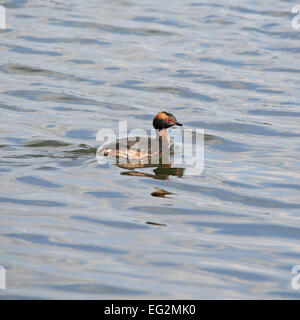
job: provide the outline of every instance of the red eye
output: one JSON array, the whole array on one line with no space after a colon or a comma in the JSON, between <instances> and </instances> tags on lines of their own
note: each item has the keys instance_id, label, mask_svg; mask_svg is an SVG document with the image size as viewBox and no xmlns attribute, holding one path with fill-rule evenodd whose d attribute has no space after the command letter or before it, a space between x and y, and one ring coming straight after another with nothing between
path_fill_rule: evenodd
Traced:
<instances>
[{"instance_id":1,"label":"red eye","mask_svg":"<svg viewBox=\"0 0 300 320\"><path fill-rule=\"evenodd\" d=\"M167 121L172 123L174 124L176 123L168 118Z\"/></svg>"}]
</instances>

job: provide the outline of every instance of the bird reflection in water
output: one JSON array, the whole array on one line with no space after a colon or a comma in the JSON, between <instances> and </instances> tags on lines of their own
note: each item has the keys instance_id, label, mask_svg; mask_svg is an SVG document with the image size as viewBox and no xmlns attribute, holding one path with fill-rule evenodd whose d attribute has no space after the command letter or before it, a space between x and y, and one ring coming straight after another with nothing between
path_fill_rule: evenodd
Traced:
<instances>
[{"instance_id":1,"label":"bird reflection in water","mask_svg":"<svg viewBox=\"0 0 300 320\"><path fill-rule=\"evenodd\" d=\"M131 176L146 177L161 180L165 180L169 179L170 176L173 176L182 177L184 172L184 168L180 168L176 167L172 168L171 164L165 165L167 164L163 165L156 166L154 170L153 169L153 174L134 170L140 168L153 167L153 164L152 166L146 165L136 165L135 167L131 164L116 164L119 168L129 169L128 171L124 171L120 173L122 175ZM156 188L156 190L150 194L154 197L165 198L169 198L168 195L174 194L170 192L160 188Z\"/></svg>"},{"instance_id":2,"label":"bird reflection in water","mask_svg":"<svg viewBox=\"0 0 300 320\"><path fill-rule=\"evenodd\" d=\"M170 164L156 165L158 166L137 164L136 165L130 164L116 164L119 168L130 169L127 171L121 172L121 175L134 176L147 177L160 180L166 180L171 176L173 176L182 177L184 172L184 168L174 167L172 167L171 162ZM153 173L147 173L145 172L137 171L134 169L141 168L148 168L151 167L155 167L155 169L153 169Z\"/></svg>"}]
</instances>

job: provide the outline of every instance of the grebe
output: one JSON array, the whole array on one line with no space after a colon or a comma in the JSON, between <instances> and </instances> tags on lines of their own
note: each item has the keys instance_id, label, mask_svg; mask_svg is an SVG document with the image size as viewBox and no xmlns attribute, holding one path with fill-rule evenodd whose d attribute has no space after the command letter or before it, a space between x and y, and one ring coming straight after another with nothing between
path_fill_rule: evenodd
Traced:
<instances>
[{"instance_id":1,"label":"grebe","mask_svg":"<svg viewBox=\"0 0 300 320\"><path fill-rule=\"evenodd\" d=\"M164 150L168 151L168 155L172 145L172 143L167 133L167 129L175 125L182 126L182 124L178 122L174 115L165 111L161 111L153 118L153 126L156 131L156 138L138 137L131 137L119 139L115 141L102 146L97 151L97 155L116 157L117 160L123 159L122 163L126 163L125 159L132 163L135 162L143 163L149 161L151 158L151 164L158 160L156 158L161 156Z\"/></svg>"}]
</instances>

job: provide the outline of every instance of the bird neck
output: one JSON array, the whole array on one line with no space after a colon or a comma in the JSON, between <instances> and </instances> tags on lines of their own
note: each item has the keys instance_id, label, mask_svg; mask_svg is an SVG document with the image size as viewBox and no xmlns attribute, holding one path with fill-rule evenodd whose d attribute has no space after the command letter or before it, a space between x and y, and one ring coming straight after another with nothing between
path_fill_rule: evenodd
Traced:
<instances>
[{"instance_id":1,"label":"bird neck","mask_svg":"<svg viewBox=\"0 0 300 320\"><path fill-rule=\"evenodd\" d=\"M168 134L167 129L162 129L160 130L156 130L156 134L158 139L161 137L163 141L167 142L170 147L171 145L171 139L170 139Z\"/></svg>"}]
</instances>

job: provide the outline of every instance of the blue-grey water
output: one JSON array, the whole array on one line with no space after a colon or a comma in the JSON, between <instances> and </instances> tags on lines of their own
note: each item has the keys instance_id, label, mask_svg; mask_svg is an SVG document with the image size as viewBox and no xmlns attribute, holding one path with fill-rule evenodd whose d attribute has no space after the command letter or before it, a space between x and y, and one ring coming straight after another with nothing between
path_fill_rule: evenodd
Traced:
<instances>
[{"instance_id":1,"label":"blue-grey water","mask_svg":"<svg viewBox=\"0 0 300 320\"><path fill-rule=\"evenodd\" d=\"M164 299L300 299L300 291L292 287L292 267L300 263L300 47L300 30L292 28L294 1L164 0L63 1L13 0L0 3L6 8L6 30L0 30L0 230L0 265L6 269L6 290L0 290L0 299L145 299L149 298ZM172 113L188 128L205 129L205 169L201 175L178 174L177 169L145 168L131 170L123 169L110 162L99 164L94 154L99 144L95 138L99 129L117 127L119 120L128 120L128 128L151 129L153 116L162 109Z\"/></svg>"}]
</instances>

